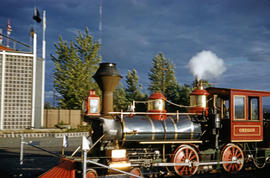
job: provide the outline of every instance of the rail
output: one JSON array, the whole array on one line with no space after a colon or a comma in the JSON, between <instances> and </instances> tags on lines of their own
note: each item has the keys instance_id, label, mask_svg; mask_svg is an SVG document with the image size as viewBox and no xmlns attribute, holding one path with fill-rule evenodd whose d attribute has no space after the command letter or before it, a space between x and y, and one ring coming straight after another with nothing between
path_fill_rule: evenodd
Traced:
<instances>
[{"instance_id":1,"label":"rail","mask_svg":"<svg viewBox=\"0 0 270 178\"><path fill-rule=\"evenodd\" d=\"M106 135L103 134L91 147L88 151L88 152L92 150L99 141L100 143L101 139ZM71 157L73 157L81 148L81 146L78 146L76 150L72 153ZM89 135L88 139L90 137Z\"/></svg>"},{"instance_id":2,"label":"rail","mask_svg":"<svg viewBox=\"0 0 270 178\"><path fill-rule=\"evenodd\" d=\"M23 165L24 151L24 144L29 145L27 146L31 146L37 149L41 150L50 154L51 154L56 157L61 158L61 156L60 155L47 150L42 148L36 145L38 145L41 143L38 141L32 141L26 142L25 143L24 138L25 137L21 136L20 143L20 165Z\"/></svg>"},{"instance_id":3,"label":"rail","mask_svg":"<svg viewBox=\"0 0 270 178\"><path fill-rule=\"evenodd\" d=\"M121 119L123 119L124 115L131 115L129 116L138 115L157 115L159 114L171 116L176 116L177 120L178 120L180 115L188 115L186 116L193 115L203 115L200 113L180 113L178 112L174 113L170 113L154 112L124 112L120 111L122 112L108 112L108 114L113 115L120 115Z\"/></svg>"},{"instance_id":4,"label":"rail","mask_svg":"<svg viewBox=\"0 0 270 178\"><path fill-rule=\"evenodd\" d=\"M173 105L178 107L181 108L190 108L195 107L199 107L202 105L191 105L193 106L187 105L189 106L185 105L181 105L174 103L173 102L166 99L165 100L166 102ZM135 108L135 104L147 104L153 102L155 102L155 100L149 100L145 101L133 101L131 107L131 108ZM211 100L213 99L211 97L208 101L207 99L207 103Z\"/></svg>"},{"instance_id":5,"label":"rail","mask_svg":"<svg viewBox=\"0 0 270 178\"><path fill-rule=\"evenodd\" d=\"M223 164L241 164L244 162L241 160L236 160L234 161L222 161L206 162L195 162L179 163L155 163L152 165L158 167L173 166L187 166L191 167L196 166L214 165Z\"/></svg>"},{"instance_id":6,"label":"rail","mask_svg":"<svg viewBox=\"0 0 270 178\"><path fill-rule=\"evenodd\" d=\"M83 153L83 158L81 159L74 159L77 161L81 161L83 164L83 178L86 178L87 167L87 163L89 163L105 168L110 169L117 172L130 176L138 178L142 178L142 177L131 173L114 168L111 167L91 160L87 160L87 152L88 152L105 136L103 135L93 144L89 142L88 143L84 143L84 138L83 141L82 146L79 146L72 155L73 156L75 155L77 151L81 149ZM27 141L29 142L24 141L24 138L25 137L21 136L20 145L20 165L23 165L24 160L22 159L24 158L23 155L24 145L32 146L33 147L39 149L43 151L51 154L56 157L61 158L64 156L62 155L60 155L47 150L42 148L38 146L40 143L39 141ZM68 138L65 138L63 136L63 147L65 147L64 144L66 144L67 140L64 140ZM86 144L92 147L86 148L84 148L84 145ZM87 138L84 136L83 136L83 137Z\"/></svg>"},{"instance_id":7,"label":"rail","mask_svg":"<svg viewBox=\"0 0 270 178\"><path fill-rule=\"evenodd\" d=\"M83 178L86 178L87 168L87 163L95 164L95 165L108 169L110 169L117 172L123 173L123 174L138 178L144 178L142 177L137 175L124 171L114 168L111 167L91 160L87 160L87 155L88 151L92 149L95 145L96 143L97 143L102 139L104 135L100 137L100 139L95 142L95 144L92 144L89 141L85 136L83 136L81 149L83 153L83 161L82 159L83 167ZM91 145L91 149L90 147Z\"/></svg>"}]
</instances>

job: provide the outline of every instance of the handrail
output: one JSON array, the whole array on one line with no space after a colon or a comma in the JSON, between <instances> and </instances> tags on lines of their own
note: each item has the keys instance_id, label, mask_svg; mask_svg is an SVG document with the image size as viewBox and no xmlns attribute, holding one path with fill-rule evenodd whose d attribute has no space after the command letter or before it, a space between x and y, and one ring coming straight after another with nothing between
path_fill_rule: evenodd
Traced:
<instances>
[{"instance_id":1,"label":"handrail","mask_svg":"<svg viewBox=\"0 0 270 178\"><path fill-rule=\"evenodd\" d=\"M199 113L171 113L155 112L108 112L108 114L115 115L119 114L128 115L147 115L145 114L150 115L155 115L159 114L168 115L202 115Z\"/></svg>"}]
</instances>

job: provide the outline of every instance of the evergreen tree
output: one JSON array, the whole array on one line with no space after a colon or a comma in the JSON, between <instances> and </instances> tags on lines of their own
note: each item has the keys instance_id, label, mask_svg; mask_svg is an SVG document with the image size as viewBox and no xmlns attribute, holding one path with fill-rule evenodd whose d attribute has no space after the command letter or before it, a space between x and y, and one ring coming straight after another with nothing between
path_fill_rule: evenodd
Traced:
<instances>
[{"instance_id":1,"label":"evergreen tree","mask_svg":"<svg viewBox=\"0 0 270 178\"><path fill-rule=\"evenodd\" d=\"M98 50L101 45L93 41L93 37L89 33L86 27L84 36L80 31L76 38L75 42L71 41L68 45L68 42L63 40L60 35L58 44L54 45L56 49L56 56L51 55L53 61L55 66L54 79L55 85L55 89L61 96L57 98L59 101L59 107L66 109L81 109L83 99L87 94L90 89L96 89L98 94L100 94L97 84L93 81L92 76L96 71L101 60L101 58L98 54Z\"/></svg>"},{"instance_id":2,"label":"evergreen tree","mask_svg":"<svg viewBox=\"0 0 270 178\"><path fill-rule=\"evenodd\" d=\"M156 92L160 92L166 95L165 90L166 92L166 88L173 86L177 84L175 76L174 66L171 60L167 60L163 55L164 54L160 53L156 55L155 56L153 60L153 66L151 69L149 74L149 78L151 82L149 88L148 88L152 93L158 91Z\"/></svg>"},{"instance_id":3,"label":"evergreen tree","mask_svg":"<svg viewBox=\"0 0 270 178\"><path fill-rule=\"evenodd\" d=\"M116 111L127 110L129 104L130 104L127 98L126 93L123 87L122 83L119 83L115 89L114 92L113 96L114 110Z\"/></svg>"},{"instance_id":4,"label":"evergreen tree","mask_svg":"<svg viewBox=\"0 0 270 178\"><path fill-rule=\"evenodd\" d=\"M192 92L192 88L188 85L184 84L185 85L181 87L181 89L179 93L180 93L179 97L178 102L180 105L189 106L190 104L190 93ZM187 108L182 108L178 111L186 112L188 111Z\"/></svg>"},{"instance_id":5,"label":"evergreen tree","mask_svg":"<svg viewBox=\"0 0 270 178\"><path fill-rule=\"evenodd\" d=\"M142 85L138 83L139 77L138 79L137 73L135 69L133 69L131 73L128 69L128 75L127 73L126 80L127 86L125 90L127 95L127 99L131 102L135 100L141 100L145 99L145 95L143 94L141 90L142 90Z\"/></svg>"},{"instance_id":6,"label":"evergreen tree","mask_svg":"<svg viewBox=\"0 0 270 178\"><path fill-rule=\"evenodd\" d=\"M50 102L46 101L48 102L45 102L44 107L44 109L52 109Z\"/></svg>"},{"instance_id":7,"label":"evergreen tree","mask_svg":"<svg viewBox=\"0 0 270 178\"><path fill-rule=\"evenodd\" d=\"M134 101L143 101L147 99L147 95L143 93L142 92L142 85L138 83L139 78L135 69L134 69L130 72L129 70L126 78L126 82L127 86L125 90L127 95L127 98L130 104ZM141 103L140 104L136 104L136 111L145 111L146 109L146 105Z\"/></svg>"},{"instance_id":8,"label":"evergreen tree","mask_svg":"<svg viewBox=\"0 0 270 178\"><path fill-rule=\"evenodd\" d=\"M189 106L189 94L190 94L192 90L190 86L185 84L184 86L178 85L180 84L174 84L176 85L171 85L171 86L167 88L166 93L167 100L172 102L178 105L187 106ZM181 112L186 112L188 111L186 107L179 107L171 104L167 104L167 108L168 112L176 112L177 110Z\"/></svg>"},{"instance_id":9,"label":"evergreen tree","mask_svg":"<svg viewBox=\"0 0 270 178\"><path fill-rule=\"evenodd\" d=\"M174 65L171 60L167 60L163 55L164 54L160 53L154 56L156 57L153 60L153 66L149 74L149 78L151 82L149 88L148 88L152 93L156 91L164 94L168 101L172 102L178 105L182 105L187 106L189 105L189 95L191 91L191 87L187 85L182 86L178 83L177 82L175 76L175 69ZM166 108L168 112L174 112L176 111L185 112L188 110L184 107L180 108L180 107L170 104L167 104Z\"/></svg>"},{"instance_id":10,"label":"evergreen tree","mask_svg":"<svg viewBox=\"0 0 270 178\"><path fill-rule=\"evenodd\" d=\"M180 104L179 102L181 87L179 84L174 84L176 85L171 85L170 87L166 88L166 96L167 100L171 102L176 104ZM180 108L176 106L169 103L166 103L166 110L169 112L174 112L178 110L180 110Z\"/></svg>"}]
</instances>

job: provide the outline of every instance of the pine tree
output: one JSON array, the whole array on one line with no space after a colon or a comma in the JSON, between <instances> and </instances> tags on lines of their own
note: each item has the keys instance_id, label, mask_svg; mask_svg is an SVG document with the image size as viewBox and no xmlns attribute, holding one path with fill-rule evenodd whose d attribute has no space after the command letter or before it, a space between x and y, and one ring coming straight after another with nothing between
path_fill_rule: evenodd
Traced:
<instances>
[{"instance_id":1,"label":"pine tree","mask_svg":"<svg viewBox=\"0 0 270 178\"><path fill-rule=\"evenodd\" d=\"M167 60L163 55L164 54L160 53L154 56L156 57L153 60L153 66L151 69L149 74L149 78L151 82L149 88L148 88L152 93L158 91L156 92L160 92L166 95L166 88L177 84L175 76L174 66L171 60Z\"/></svg>"},{"instance_id":2,"label":"pine tree","mask_svg":"<svg viewBox=\"0 0 270 178\"><path fill-rule=\"evenodd\" d=\"M178 105L189 106L189 94L190 94L192 90L190 86L185 84L184 86L178 85L180 84L174 84L176 85L171 85L168 89L167 87L166 94L167 100L168 100ZM185 107L179 107L174 105L168 104L167 106L167 110L170 112L176 112L177 110L181 112L187 112L187 108Z\"/></svg>"},{"instance_id":3,"label":"pine tree","mask_svg":"<svg viewBox=\"0 0 270 178\"><path fill-rule=\"evenodd\" d=\"M131 73L128 69L128 75L127 73L126 80L127 86L125 90L127 95L127 99L131 102L134 100L140 100L144 99L145 95L143 94L141 90L142 90L142 85L138 84L138 80L139 80L137 73L135 69L133 69Z\"/></svg>"},{"instance_id":4,"label":"pine tree","mask_svg":"<svg viewBox=\"0 0 270 178\"><path fill-rule=\"evenodd\" d=\"M66 109L81 109L83 99L87 94L90 89L98 89L97 84L93 81L92 76L96 71L101 60L101 58L98 54L98 50L100 46L98 43L93 41L93 37L89 33L86 27L84 36L80 31L76 38L75 42L71 41L68 45L68 42L63 40L61 36L59 38L59 43L54 45L56 49L56 56L51 55L53 61L55 66L54 79L56 92L61 96L56 99L58 99L60 107ZM101 92L98 90L98 94Z\"/></svg>"},{"instance_id":5,"label":"pine tree","mask_svg":"<svg viewBox=\"0 0 270 178\"><path fill-rule=\"evenodd\" d=\"M119 83L115 89L114 92L113 96L114 110L116 111L127 110L129 103L129 102L127 98L126 93L123 87L122 83Z\"/></svg>"},{"instance_id":6,"label":"pine tree","mask_svg":"<svg viewBox=\"0 0 270 178\"><path fill-rule=\"evenodd\" d=\"M164 54L160 53L154 56L156 57L153 60L153 66L150 71L149 76L149 78L151 82L148 89L153 93L157 91L163 93L167 99L167 100L179 105L189 106L189 95L191 91L191 87L187 85L182 86L178 83L177 82L175 76L175 69L174 65L171 60L167 60L163 55ZM178 110L182 112L186 112L187 111L185 107L181 108L178 107L171 104L167 104L166 109L166 110L170 112L174 112Z\"/></svg>"},{"instance_id":7,"label":"pine tree","mask_svg":"<svg viewBox=\"0 0 270 178\"><path fill-rule=\"evenodd\" d=\"M44 109L51 109L52 107L50 103L51 102L46 101L48 102L45 102L44 107Z\"/></svg>"},{"instance_id":8,"label":"pine tree","mask_svg":"<svg viewBox=\"0 0 270 178\"><path fill-rule=\"evenodd\" d=\"M128 71L128 73L126 77L126 82L127 86L125 90L126 91L127 99L128 100L130 104L134 101L139 101L146 100L147 96L147 95L142 92L142 85L138 83L139 79L138 74L137 76L137 72L134 68L132 71ZM146 105L144 104L136 104L136 111L145 111L146 109Z\"/></svg>"}]
</instances>

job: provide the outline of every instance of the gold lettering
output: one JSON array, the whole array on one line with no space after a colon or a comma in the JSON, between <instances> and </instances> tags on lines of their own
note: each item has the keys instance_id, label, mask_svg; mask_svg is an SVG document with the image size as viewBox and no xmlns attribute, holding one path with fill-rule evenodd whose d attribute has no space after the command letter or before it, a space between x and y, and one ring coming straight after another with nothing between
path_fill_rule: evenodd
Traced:
<instances>
[{"instance_id":1,"label":"gold lettering","mask_svg":"<svg viewBox=\"0 0 270 178\"><path fill-rule=\"evenodd\" d=\"M241 128L240 127L239 132L242 133L255 132L255 128Z\"/></svg>"}]
</instances>

